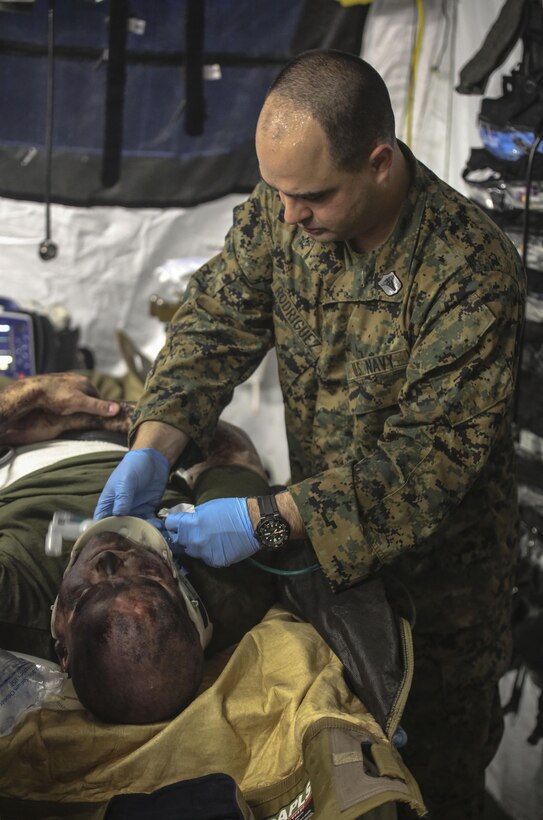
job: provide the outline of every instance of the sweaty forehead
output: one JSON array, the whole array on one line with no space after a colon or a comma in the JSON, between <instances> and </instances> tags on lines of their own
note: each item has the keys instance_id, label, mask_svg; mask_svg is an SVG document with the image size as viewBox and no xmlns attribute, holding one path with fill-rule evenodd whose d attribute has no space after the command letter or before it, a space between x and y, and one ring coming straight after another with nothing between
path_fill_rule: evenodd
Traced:
<instances>
[{"instance_id":1,"label":"sweaty forehead","mask_svg":"<svg viewBox=\"0 0 543 820\"><path fill-rule=\"evenodd\" d=\"M321 191L337 185L337 174L330 157L328 142L321 128L312 120L301 123L288 124L267 130L257 131L256 148L262 178L270 185L281 192L291 193Z\"/></svg>"},{"instance_id":2,"label":"sweaty forehead","mask_svg":"<svg viewBox=\"0 0 543 820\"><path fill-rule=\"evenodd\" d=\"M257 136L262 135L273 140L295 139L306 132L317 124L309 111L294 105L291 101L272 94L266 101L263 107L258 121Z\"/></svg>"}]
</instances>

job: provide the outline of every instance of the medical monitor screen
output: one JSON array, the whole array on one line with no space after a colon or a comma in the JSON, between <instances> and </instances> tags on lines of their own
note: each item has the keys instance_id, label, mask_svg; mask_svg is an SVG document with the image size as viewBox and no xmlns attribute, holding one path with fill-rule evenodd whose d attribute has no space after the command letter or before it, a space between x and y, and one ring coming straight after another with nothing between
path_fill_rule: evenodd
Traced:
<instances>
[{"instance_id":1,"label":"medical monitor screen","mask_svg":"<svg viewBox=\"0 0 543 820\"><path fill-rule=\"evenodd\" d=\"M35 374L34 343L32 321L30 316L23 314L8 312L0 312L0 374L13 378L20 378Z\"/></svg>"}]
</instances>

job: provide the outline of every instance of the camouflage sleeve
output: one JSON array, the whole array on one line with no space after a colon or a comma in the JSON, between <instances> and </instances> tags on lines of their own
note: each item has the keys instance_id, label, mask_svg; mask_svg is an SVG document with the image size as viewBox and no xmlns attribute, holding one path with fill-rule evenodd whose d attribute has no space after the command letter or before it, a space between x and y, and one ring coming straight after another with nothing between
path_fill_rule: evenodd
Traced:
<instances>
[{"instance_id":1,"label":"camouflage sleeve","mask_svg":"<svg viewBox=\"0 0 543 820\"><path fill-rule=\"evenodd\" d=\"M466 284L471 272L464 269L451 278L426 309L420 327L410 326L413 340L405 371L373 375L362 383L348 382L349 404L354 415L353 428L356 437L357 425L371 424L381 395L387 393L383 378L401 378L396 405L386 420L372 452L356 463L320 473L289 488L300 511L318 558L334 588L339 589L352 585L405 552L423 543L459 505L477 481L494 480L497 496L502 490L489 462L496 459L496 447L507 426L517 369L524 302L521 276L504 276L503 272L484 272L484 285L466 294Z\"/></svg>"},{"instance_id":2,"label":"camouflage sleeve","mask_svg":"<svg viewBox=\"0 0 543 820\"><path fill-rule=\"evenodd\" d=\"M272 262L269 217L266 211L266 189L260 184L246 203L235 208L233 225L226 237L223 251L193 275L181 305L168 327L166 341L153 366L137 408L131 433L144 421L162 421L184 431L198 447L202 456L207 455L211 438L221 412L231 399L234 387L248 378L273 344L272 302L271 291Z\"/></svg>"}]
</instances>

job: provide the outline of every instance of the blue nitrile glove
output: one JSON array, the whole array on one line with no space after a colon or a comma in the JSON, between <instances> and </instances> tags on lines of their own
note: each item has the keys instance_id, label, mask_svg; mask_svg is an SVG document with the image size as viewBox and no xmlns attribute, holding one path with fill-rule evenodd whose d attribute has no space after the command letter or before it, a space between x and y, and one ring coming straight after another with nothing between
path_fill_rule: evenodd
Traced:
<instances>
[{"instance_id":1,"label":"blue nitrile glove","mask_svg":"<svg viewBox=\"0 0 543 820\"><path fill-rule=\"evenodd\" d=\"M157 507L160 503L169 477L170 467L168 460L161 452L152 448L130 450L111 474L100 496L94 514L95 521L112 515L132 515L144 518L155 517Z\"/></svg>"},{"instance_id":2,"label":"blue nitrile glove","mask_svg":"<svg viewBox=\"0 0 543 820\"><path fill-rule=\"evenodd\" d=\"M408 739L407 734L404 729L399 725L393 736L392 741L393 745L397 748L403 748L407 743Z\"/></svg>"},{"instance_id":3,"label":"blue nitrile glove","mask_svg":"<svg viewBox=\"0 0 543 820\"><path fill-rule=\"evenodd\" d=\"M197 558L214 567L225 567L245 559L258 551L262 547L254 536L245 498L222 498L207 502L194 508L194 512L176 512L168 514L165 520L167 537L175 551L176 546L192 557Z\"/></svg>"}]
</instances>

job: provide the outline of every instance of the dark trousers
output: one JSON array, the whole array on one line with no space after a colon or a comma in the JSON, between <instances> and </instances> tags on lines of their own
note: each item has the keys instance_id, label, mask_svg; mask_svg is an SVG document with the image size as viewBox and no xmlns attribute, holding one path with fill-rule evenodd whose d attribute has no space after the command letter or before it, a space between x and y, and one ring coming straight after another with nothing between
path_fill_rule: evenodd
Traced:
<instances>
[{"instance_id":1,"label":"dark trousers","mask_svg":"<svg viewBox=\"0 0 543 820\"><path fill-rule=\"evenodd\" d=\"M502 650L495 644L485 645L486 628L465 630L457 635L436 639L415 641L415 675L402 721L409 742L402 750L402 756L418 783L432 820L482 820L485 788L485 770L497 750L503 731L503 720L497 683L501 672L500 654Z\"/></svg>"}]
</instances>

